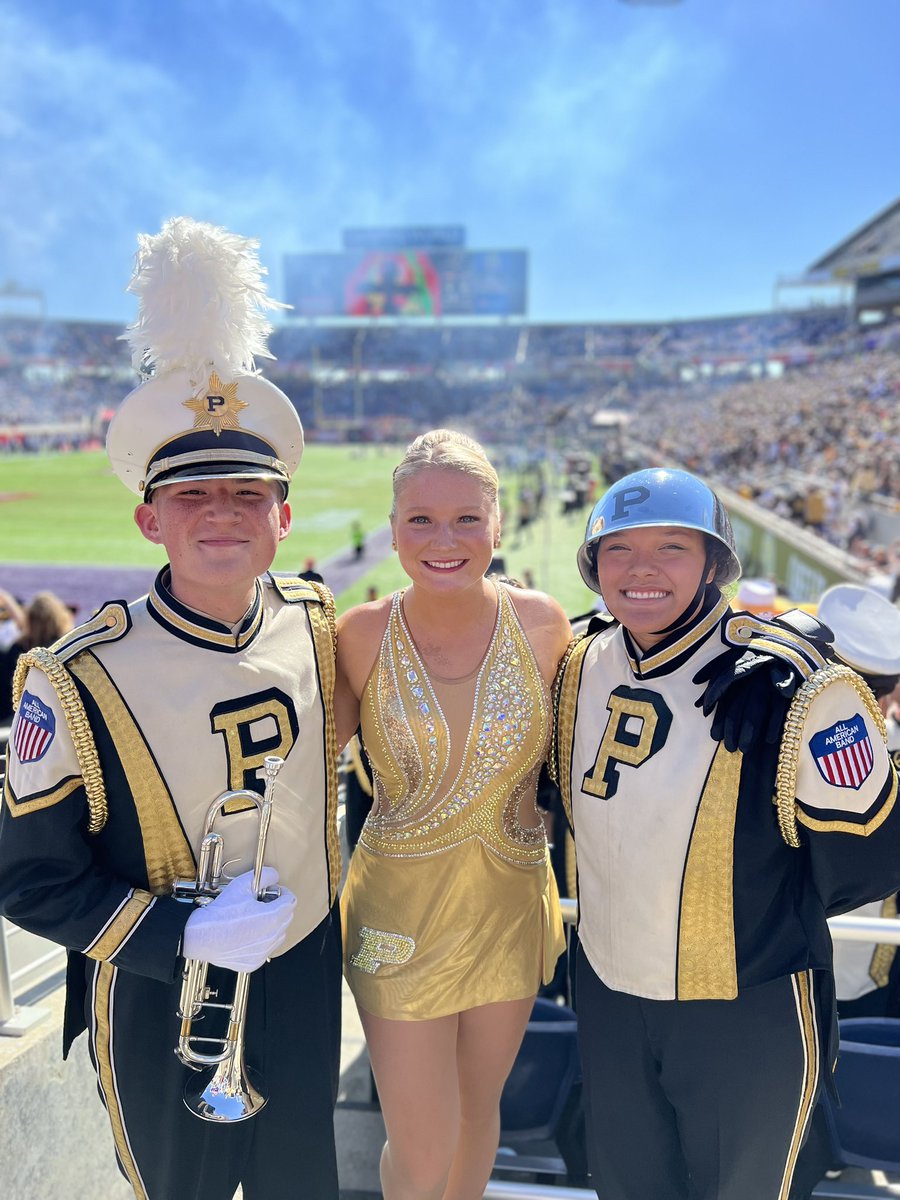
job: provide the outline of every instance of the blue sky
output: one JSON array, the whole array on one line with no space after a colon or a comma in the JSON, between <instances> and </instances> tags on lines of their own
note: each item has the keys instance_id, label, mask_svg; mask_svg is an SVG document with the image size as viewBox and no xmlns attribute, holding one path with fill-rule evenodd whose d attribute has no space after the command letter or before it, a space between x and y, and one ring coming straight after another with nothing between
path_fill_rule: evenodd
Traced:
<instances>
[{"instance_id":1,"label":"blue sky","mask_svg":"<svg viewBox=\"0 0 900 1200\"><path fill-rule=\"evenodd\" d=\"M125 294L138 232L155 232L166 217L185 213L260 239L273 296L280 296L284 252L340 249L342 228L362 225L463 224L471 247L525 248L530 252L529 315L536 320L642 320L767 310L777 275L800 271L900 195L900 107L896 87L900 15L898 0L686 0L669 7L641 7L615 0L109 0L0 0L0 279L43 292L49 315L129 322L135 316L135 299Z\"/></svg>"}]
</instances>

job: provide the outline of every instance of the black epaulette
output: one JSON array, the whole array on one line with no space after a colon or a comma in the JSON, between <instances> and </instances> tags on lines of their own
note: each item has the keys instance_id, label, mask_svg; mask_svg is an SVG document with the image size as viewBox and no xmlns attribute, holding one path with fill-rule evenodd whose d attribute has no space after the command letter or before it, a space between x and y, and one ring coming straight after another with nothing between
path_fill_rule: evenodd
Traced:
<instances>
[{"instance_id":1,"label":"black epaulette","mask_svg":"<svg viewBox=\"0 0 900 1200\"><path fill-rule=\"evenodd\" d=\"M765 619L747 612L737 612L725 622L724 639L733 647L771 655L787 662L805 679L824 667L834 658L831 648L832 635L828 627L804 611L795 609L771 619Z\"/></svg>"},{"instance_id":2,"label":"black epaulette","mask_svg":"<svg viewBox=\"0 0 900 1200\"><path fill-rule=\"evenodd\" d=\"M618 624L618 620L609 613L603 613L591 609L589 612L570 618L570 625L574 635L592 634L613 627Z\"/></svg>"},{"instance_id":3,"label":"black epaulette","mask_svg":"<svg viewBox=\"0 0 900 1200\"><path fill-rule=\"evenodd\" d=\"M123 601L114 601L108 603L96 612L92 618L76 627L53 644L50 649L60 661L67 662L83 651L95 645L117 641L126 635L132 627L132 620L127 604Z\"/></svg>"},{"instance_id":4,"label":"black epaulette","mask_svg":"<svg viewBox=\"0 0 900 1200\"><path fill-rule=\"evenodd\" d=\"M332 591L323 583L291 574L268 572L268 578L286 603L309 603L321 605L327 624L332 644L332 652L336 650L336 607Z\"/></svg>"},{"instance_id":5,"label":"black epaulette","mask_svg":"<svg viewBox=\"0 0 900 1200\"><path fill-rule=\"evenodd\" d=\"M318 589L325 585L316 585L316 581L311 581L296 574L269 572L268 577L279 594L286 603L292 603L325 602ZM330 597L330 592L326 587L325 590Z\"/></svg>"}]
</instances>

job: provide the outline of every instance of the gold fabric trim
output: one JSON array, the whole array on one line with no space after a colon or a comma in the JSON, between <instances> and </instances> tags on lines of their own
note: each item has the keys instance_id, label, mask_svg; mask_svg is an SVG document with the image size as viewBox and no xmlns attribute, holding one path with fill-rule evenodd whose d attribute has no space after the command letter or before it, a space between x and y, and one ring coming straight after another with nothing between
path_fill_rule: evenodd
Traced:
<instances>
[{"instance_id":1,"label":"gold fabric trim","mask_svg":"<svg viewBox=\"0 0 900 1200\"><path fill-rule=\"evenodd\" d=\"M101 963L97 971L94 998L94 1014L96 1025L94 1046L98 1079L109 1117L116 1149L121 1163L134 1192L135 1200L147 1200L147 1194L129 1145L117 1091L112 1057L112 1034L110 1021L111 997L117 969L107 963Z\"/></svg>"},{"instance_id":2,"label":"gold fabric trim","mask_svg":"<svg viewBox=\"0 0 900 1200\"><path fill-rule=\"evenodd\" d=\"M552 781L558 784L558 715L560 699L560 691L568 663L576 647L585 639L586 635L579 635L570 640L558 664L550 692L553 721L547 764L549 774Z\"/></svg>"},{"instance_id":3,"label":"gold fabric trim","mask_svg":"<svg viewBox=\"0 0 900 1200\"><path fill-rule=\"evenodd\" d=\"M313 602L317 600L327 607L329 602L333 605L334 601L330 591L326 585L294 575L289 575L278 572L269 572L269 578L276 591L286 602L291 604Z\"/></svg>"},{"instance_id":4,"label":"gold fabric trim","mask_svg":"<svg viewBox=\"0 0 900 1200\"><path fill-rule=\"evenodd\" d=\"M781 1185L777 1200L788 1200L793 1176L800 1150L804 1133L810 1118L820 1070L819 1049L811 985L811 971L792 976L792 982L804 1049L805 1073L799 1107Z\"/></svg>"},{"instance_id":5,"label":"gold fabric trim","mask_svg":"<svg viewBox=\"0 0 900 1200\"><path fill-rule=\"evenodd\" d=\"M321 603L330 627L333 641L336 647L336 607L333 594L327 586L315 580L309 580L304 582L316 592Z\"/></svg>"},{"instance_id":6,"label":"gold fabric trim","mask_svg":"<svg viewBox=\"0 0 900 1200\"><path fill-rule=\"evenodd\" d=\"M335 666L336 637L335 632L335 607L331 591L322 585L316 585L316 591L321 591L322 605L311 604L307 608L313 636L322 692L325 727L326 801L326 843L329 871L331 905L335 902L342 871L342 860L337 825L338 787L337 759L338 754L333 701L336 671Z\"/></svg>"},{"instance_id":7,"label":"gold fabric trim","mask_svg":"<svg viewBox=\"0 0 900 1200\"><path fill-rule=\"evenodd\" d=\"M565 869L565 881L567 892L567 896L573 898L577 897L577 862L575 842L570 829L566 829L564 834L565 840L565 853L564 857Z\"/></svg>"},{"instance_id":8,"label":"gold fabric trim","mask_svg":"<svg viewBox=\"0 0 900 1200\"><path fill-rule=\"evenodd\" d=\"M106 673L92 656L86 655L74 661L71 671L82 681L96 703L115 746L125 773L140 825L149 888L154 895L169 894L176 878L193 878L196 872L194 858L179 821L172 800L151 754L127 707Z\"/></svg>"},{"instance_id":9,"label":"gold fabric trim","mask_svg":"<svg viewBox=\"0 0 900 1200\"><path fill-rule=\"evenodd\" d=\"M154 897L148 892L142 889L134 889L131 896L116 914L112 921L101 933L98 937L84 952L86 956L99 961L105 961L112 958L145 914L149 905Z\"/></svg>"},{"instance_id":10,"label":"gold fabric trim","mask_svg":"<svg viewBox=\"0 0 900 1200\"><path fill-rule=\"evenodd\" d=\"M556 782L560 789L564 808L570 827L574 828L572 805L571 768L577 705L584 654L593 639L591 635L571 643L561 664L554 687L556 712L551 759L556 768Z\"/></svg>"},{"instance_id":11,"label":"gold fabric trim","mask_svg":"<svg viewBox=\"0 0 900 1200\"><path fill-rule=\"evenodd\" d=\"M128 611L121 603L111 602L103 607L90 619L56 641L50 648L59 659L65 662L76 654L96 644L106 643L117 640L127 632L129 625Z\"/></svg>"},{"instance_id":12,"label":"gold fabric trim","mask_svg":"<svg viewBox=\"0 0 900 1200\"><path fill-rule=\"evenodd\" d=\"M83 785L80 777L71 778L45 794L28 800L20 802L15 799L14 793L8 781L8 770L4 790L4 796L9 812L13 818L51 807L63 800Z\"/></svg>"},{"instance_id":13,"label":"gold fabric trim","mask_svg":"<svg viewBox=\"0 0 900 1200\"><path fill-rule=\"evenodd\" d=\"M178 632L210 645L225 647L231 649L243 649L257 634L263 619L263 606L261 600L261 584L257 581L252 613L248 627L240 629L236 635L230 631L215 630L197 621L179 614L156 589L151 589L148 599L151 607L160 615L167 625Z\"/></svg>"},{"instance_id":14,"label":"gold fabric trim","mask_svg":"<svg viewBox=\"0 0 900 1200\"><path fill-rule=\"evenodd\" d=\"M897 949L897 945L877 944L873 953L868 972L870 977L878 987L886 987L889 981L890 973ZM882 903L881 916L888 919L897 918L897 898L895 894L886 898Z\"/></svg>"},{"instance_id":15,"label":"gold fabric trim","mask_svg":"<svg viewBox=\"0 0 900 1200\"><path fill-rule=\"evenodd\" d=\"M777 656L791 663L806 680L814 673L807 660L802 653L766 637L761 637L750 643L749 648L755 652L767 652Z\"/></svg>"},{"instance_id":16,"label":"gold fabric trim","mask_svg":"<svg viewBox=\"0 0 900 1200\"><path fill-rule=\"evenodd\" d=\"M796 821L809 829L819 832L842 832L864 837L868 836L879 828L890 814L895 804L898 787L897 775L893 775L891 787L885 801L871 820L862 824L841 820L824 820L812 817L797 807Z\"/></svg>"},{"instance_id":17,"label":"gold fabric trim","mask_svg":"<svg viewBox=\"0 0 900 1200\"><path fill-rule=\"evenodd\" d=\"M734 831L743 754L739 751L731 753L720 743L713 759L698 807L694 829L691 837L683 882L679 929L677 998L681 1000L704 999L734 999L738 994L733 907L733 865Z\"/></svg>"},{"instance_id":18,"label":"gold fabric trim","mask_svg":"<svg viewBox=\"0 0 900 1200\"><path fill-rule=\"evenodd\" d=\"M723 596L703 619L669 647L657 653L648 653L638 661L628 655L635 675L641 678L648 675L682 655L689 649L704 639L719 622L728 607L728 602Z\"/></svg>"},{"instance_id":19,"label":"gold fabric trim","mask_svg":"<svg viewBox=\"0 0 900 1200\"><path fill-rule=\"evenodd\" d=\"M822 821L808 816L797 808L796 783L803 742L803 729L813 702L820 693L833 683L844 681L854 688L880 733L881 737L886 740L885 720L870 688L856 672L844 665L831 664L814 672L799 688L793 698L786 717L777 766L775 799L779 827L786 843L795 848L800 846L797 821L814 830L832 830L867 835L880 825L891 811L897 791L897 779L895 774L890 796L874 819L865 826L841 821Z\"/></svg>"},{"instance_id":20,"label":"gold fabric trim","mask_svg":"<svg viewBox=\"0 0 900 1200\"><path fill-rule=\"evenodd\" d=\"M13 706L17 709L23 692L27 671L33 666L44 673L55 691L63 711L63 716L71 736L84 783L89 813L88 833L97 834L106 824L108 813L105 785L94 739L81 698L69 672L51 651L41 646L20 655L13 678ZM73 666L72 673L78 675Z\"/></svg>"}]
</instances>

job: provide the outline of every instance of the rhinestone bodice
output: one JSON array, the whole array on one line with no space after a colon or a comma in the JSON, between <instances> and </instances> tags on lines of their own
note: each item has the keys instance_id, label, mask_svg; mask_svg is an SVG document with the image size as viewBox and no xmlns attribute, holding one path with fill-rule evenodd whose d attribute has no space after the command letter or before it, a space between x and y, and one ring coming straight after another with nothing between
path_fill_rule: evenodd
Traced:
<instances>
[{"instance_id":1,"label":"rhinestone bodice","mask_svg":"<svg viewBox=\"0 0 900 1200\"><path fill-rule=\"evenodd\" d=\"M402 593L395 593L377 661L363 693L361 715L363 739L373 768L375 802L359 839L374 853L402 857L434 855L475 836L505 860L529 866L545 860L546 844L543 826L523 827L519 817L523 800L534 799L539 771L547 750L551 722L547 690L506 588L498 584L498 610L491 641L475 679L472 712L458 773L453 781L448 778L452 734L432 682L410 634L402 609Z\"/></svg>"}]
</instances>

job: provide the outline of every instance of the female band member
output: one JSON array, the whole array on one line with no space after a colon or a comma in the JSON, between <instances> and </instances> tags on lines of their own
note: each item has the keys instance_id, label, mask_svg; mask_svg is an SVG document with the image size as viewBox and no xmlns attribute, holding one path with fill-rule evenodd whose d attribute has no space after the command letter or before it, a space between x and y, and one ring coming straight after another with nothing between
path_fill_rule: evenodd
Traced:
<instances>
[{"instance_id":1,"label":"female band member","mask_svg":"<svg viewBox=\"0 0 900 1200\"><path fill-rule=\"evenodd\" d=\"M831 944L825 917L896 891L899 881L897 779L885 749L883 718L868 687L850 667L830 662L830 630L797 611L768 621L730 609L726 591L741 572L729 515L706 483L684 471L654 467L619 479L595 505L577 559L583 580L603 597L611 622L575 643L560 676L555 767L576 840L579 902L578 1019L592 1184L604 1200L785 1200L818 1090L829 1085L836 1048Z\"/></svg>"},{"instance_id":2,"label":"female band member","mask_svg":"<svg viewBox=\"0 0 900 1200\"><path fill-rule=\"evenodd\" d=\"M476 1200L490 1175L498 1143L500 1094L519 1047L541 979L549 982L563 942L557 894L535 796L539 770L547 752L551 726L549 688L571 632L562 608L548 596L485 577L500 536L497 474L479 445L463 434L437 429L414 440L395 472L391 521L396 551L411 582L404 590L348 611L338 623L337 725L341 743L359 727L374 773L374 802L353 855L342 900L345 935L345 972L360 1012L387 1130L380 1171L385 1200Z\"/></svg>"}]
</instances>

